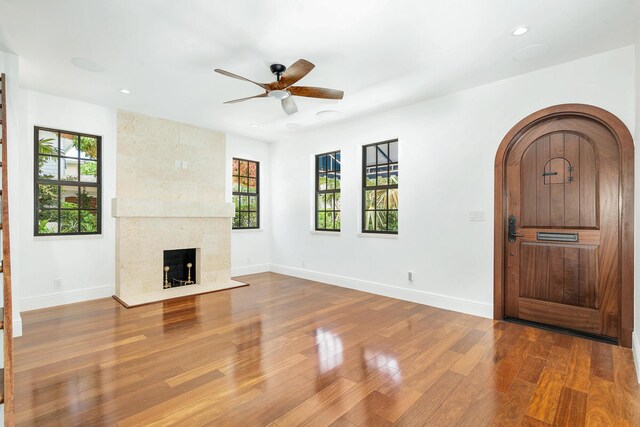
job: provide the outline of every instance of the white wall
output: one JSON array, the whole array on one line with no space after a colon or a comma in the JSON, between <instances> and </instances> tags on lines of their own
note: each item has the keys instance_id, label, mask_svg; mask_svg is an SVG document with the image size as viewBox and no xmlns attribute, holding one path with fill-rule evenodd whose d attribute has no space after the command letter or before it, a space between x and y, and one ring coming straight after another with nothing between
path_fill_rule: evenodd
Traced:
<instances>
[{"instance_id":1,"label":"white wall","mask_svg":"<svg viewBox=\"0 0 640 427\"><path fill-rule=\"evenodd\" d=\"M22 311L114 295L115 277L115 222L111 215L111 200L115 195L116 123L116 110L91 104L30 91L22 91L27 107L26 121L22 126L20 161L20 209L23 214L19 232L21 257L19 267L21 271ZM34 192L33 179L34 125L93 134L102 136L102 234L95 236L63 236L35 237L33 232ZM55 287L54 280L60 280L60 287Z\"/></svg>"},{"instance_id":2,"label":"white wall","mask_svg":"<svg viewBox=\"0 0 640 427\"><path fill-rule=\"evenodd\" d=\"M260 162L260 189L260 230L233 230L231 242L232 256L232 276L269 271L270 265L270 226L271 222L270 165L270 147L269 143L227 133L226 137L227 145L227 177L231 177L232 158L241 158ZM227 182L227 201L231 201L232 186L230 178Z\"/></svg>"},{"instance_id":3,"label":"white wall","mask_svg":"<svg viewBox=\"0 0 640 427\"><path fill-rule=\"evenodd\" d=\"M273 269L277 271L491 317L493 293L493 179L495 152L501 140L511 127L528 114L550 105L573 102L597 105L614 113L632 129L635 121L633 85L634 81L633 47L628 47L508 79L333 127L297 133L274 144L272 152L272 214L274 218L271 245ZM359 236L361 200L361 145L398 137L400 148L399 204L399 234L397 239ZM338 235L311 234L313 155L335 149L342 149L342 232ZM486 221L474 222L468 220L469 210L484 210ZM414 282L407 281L408 270L414 271Z\"/></svg>"}]
</instances>

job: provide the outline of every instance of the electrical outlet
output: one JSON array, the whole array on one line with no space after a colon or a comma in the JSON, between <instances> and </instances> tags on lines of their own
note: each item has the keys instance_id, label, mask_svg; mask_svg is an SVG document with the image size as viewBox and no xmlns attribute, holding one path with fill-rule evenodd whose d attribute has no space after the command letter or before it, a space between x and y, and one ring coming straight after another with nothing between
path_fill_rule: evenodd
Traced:
<instances>
[{"instance_id":1,"label":"electrical outlet","mask_svg":"<svg viewBox=\"0 0 640 427\"><path fill-rule=\"evenodd\" d=\"M246 263L247 265L251 265L251 257L247 257Z\"/></svg>"},{"instance_id":2,"label":"electrical outlet","mask_svg":"<svg viewBox=\"0 0 640 427\"><path fill-rule=\"evenodd\" d=\"M409 281L413 281L413 271L408 271L408 273L407 277Z\"/></svg>"},{"instance_id":3,"label":"electrical outlet","mask_svg":"<svg viewBox=\"0 0 640 427\"><path fill-rule=\"evenodd\" d=\"M303 259L301 262L301 265L303 268L306 267L306 263Z\"/></svg>"},{"instance_id":4,"label":"electrical outlet","mask_svg":"<svg viewBox=\"0 0 640 427\"><path fill-rule=\"evenodd\" d=\"M61 289L61 279L54 279L53 281L53 285L54 289Z\"/></svg>"}]
</instances>

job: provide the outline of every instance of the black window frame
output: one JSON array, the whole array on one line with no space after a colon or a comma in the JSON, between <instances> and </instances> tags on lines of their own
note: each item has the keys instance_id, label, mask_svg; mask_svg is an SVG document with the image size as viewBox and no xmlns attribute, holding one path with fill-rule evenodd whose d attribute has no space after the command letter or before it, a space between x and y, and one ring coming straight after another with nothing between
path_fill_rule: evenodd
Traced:
<instances>
[{"instance_id":1,"label":"black window frame","mask_svg":"<svg viewBox=\"0 0 640 427\"><path fill-rule=\"evenodd\" d=\"M34 152L33 156L34 162L34 237L57 236L102 235L102 136L88 133L38 126L34 126ZM58 211L58 233L39 233L39 215L40 211L39 200L39 185L54 185L58 187L58 199L57 208L44 208L45 211ZM54 132L58 134L58 141L57 154L45 156L57 158L58 168L58 180L45 179L39 178L39 162L40 152L39 135L40 131ZM61 159L71 158L60 153L61 134L78 136L78 181L61 180L60 171ZM61 209L62 198L61 186L78 186L78 232L62 233L62 211L74 211L77 209ZM81 155L80 142L82 136L96 139L96 182L89 182L81 181L80 167L82 159ZM96 187L96 231L86 232L81 232L81 211L91 211L95 209L82 209L80 198L81 187Z\"/></svg>"},{"instance_id":2,"label":"black window frame","mask_svg":"<svg viewBox=\"0 0 640 427\"><path fill-rule=\"evenodd\" d=\"M256 210L254 211L250 209L250 203L247 201L248 210L235 210L233 219L232 220L232 230L247 230L260 229L260 163L259 161L233 157L232 160L232 201L235 196L241 197L244 196L251 197L256 196ZM256 193L248 192L249 186L247 183L247 192L235 191L233 181L234 177L238 177L238 190L240 190L240 179L245 178L250 179L249 164L247 166L247 175L245 176L240 174L240 162L238 166L238 173L237 175L233 173L233 163L236 161L241 162L256 163ZM243 227L240 224L240 218L239 216L240 212L246 212L247 214L256 213L256 225ZM238 216L237 226L234 225L236 216ZM237 205L241 207L241 198ZM235 201L234 203L234 209L235 207Z\"/></svg>"},{"instance_id":3,"label":"black window frame","mask_svg":"<svg viewBox=\"0 0 640 427\"><path fill-rule=\"evenodd\" d=\"M335 195L339 194L341 198L341 183L339 187L336 182L341 182L341 167L337 166L341 164L341 149L315 155L315 199L314 222L316 231L339 232L341 231L341 219L339 228L335 228L336 220L335 222L336 213L341 215L341 209L336 209ZM336 174L335 179L336 183L333 189L328 189L328 185L324 190L320 190L320 177L321 173L320 168L320 159L326 156L333 156L336 167L332 169L324 171L324 173L333 172ZM333 205L333 209L327 210L326 207L326 202L323 210L319 210L319 195L333 194L334 201ZM330 211L333 215L333 222L334 228L326 228L326 213ZM320 212L325 212L325 227L319 227L319 216Z\"/></svg>"},{"instance_id":4,"label":"black window frame","mask_svg":"<svg viewBox=\"0 0 640 427\"><path fill-rule=\"evenodd\" d=\"M399 175L399 159L393 163L387 155L387 162L381 164L378 160L380 157L380 150L376 148L376 164L367 166L367 148L373 146L377 147L386 144L388 148L390 143L397 143L399 147L399 141L397 138L369 144L362 146L362 196L361 201L362 205L361 210L361 232L371 234L386 234L397 235L399 230L389 230L389 224L388 218L386 223L386 230L377 230L377 220L375 225L375 230L366 230L366 219L367 207L366 192L373 190L387 190L386 205L386 209L382 209L374 208L373 212L385 211L388 217L389 212L396 212L396 221L398 221L399 209L389 209L389 204L388 189L398 189L398 183L394 184L390 184L391 179L390 168L395 165ZM378 185L377 180L375 186L367 186L367 169L373 167L378 168L382 166L388 166L387 176L388 184L384 185Z\"/></svg>"}]
</instances>

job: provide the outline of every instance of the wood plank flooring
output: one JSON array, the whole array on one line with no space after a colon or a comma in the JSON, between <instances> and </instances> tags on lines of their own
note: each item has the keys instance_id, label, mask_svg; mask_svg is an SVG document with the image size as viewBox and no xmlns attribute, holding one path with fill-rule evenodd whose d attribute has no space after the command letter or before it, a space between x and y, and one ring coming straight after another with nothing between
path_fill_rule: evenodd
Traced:
<instances>
[{"instance_id":1,"label":"wood plank flooring","mask_svg":"<svg viewBox=\"0 0 640 427\"><path fill-rule=\"evenodd\" d=\"M392 425L473 426L496 425L519 426L640 425L640 388L636 381L631 350L519 325L486 319L272 273L241 277L252 286L125 310L111 298L23 313L24 336L15 340L16 421L18 425L108 425L129 426L152 425L281 426L304 425Z\"/></svg>"}]
</instances>

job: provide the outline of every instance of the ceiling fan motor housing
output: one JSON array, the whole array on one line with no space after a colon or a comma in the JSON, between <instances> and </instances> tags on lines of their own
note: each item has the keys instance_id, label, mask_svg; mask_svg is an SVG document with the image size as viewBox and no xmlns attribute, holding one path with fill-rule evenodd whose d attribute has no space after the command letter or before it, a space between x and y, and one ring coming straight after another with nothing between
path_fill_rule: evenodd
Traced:
<instances>
[{"instance_id":1,"label":"ceiling fan motor housing","mask_svg":"<svg viewBox=\"0 0 640 427\"><path fill-rule=\"evenodd\" d=\"M273 74L277 76L279 82L282 72L283 74L287 67L281 64L272 64L270 67L270 69Z\"/></svg>"}]
</instances>

